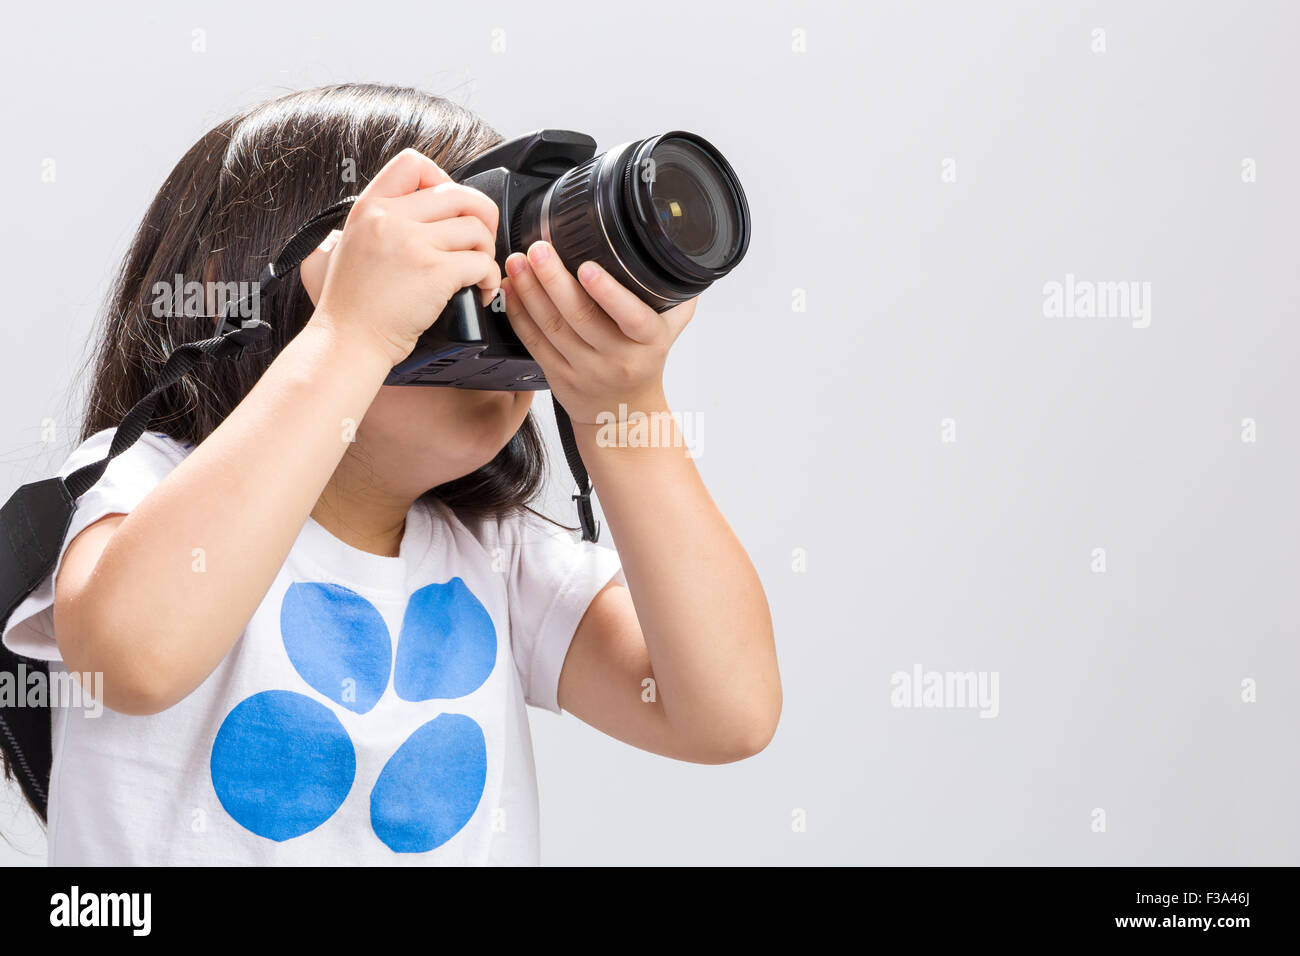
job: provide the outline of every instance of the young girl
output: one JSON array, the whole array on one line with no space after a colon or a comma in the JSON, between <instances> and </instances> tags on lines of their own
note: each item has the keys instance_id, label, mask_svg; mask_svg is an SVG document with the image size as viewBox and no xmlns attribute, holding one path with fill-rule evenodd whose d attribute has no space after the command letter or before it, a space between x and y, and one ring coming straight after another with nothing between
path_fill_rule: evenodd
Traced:
<instances>
[{"instance_id":1,"label":"young girl","mask_svg":"<svg viewBox=\"0 0 1300 956\"><path fill-rule=\"evenodd\" d=\"M9 618L2 639L15 653L51 661L51 670L102 675L102 713L62 706L55 713L47 834L51 864L432 864L537 863L539 851L535 777L525 704L566 712L631 745L676 759L715 764L754 755L774 734L781 698L769 610L756 572L681 447L606 447L594 425L602 410L667 411L661 376L668 349L694 312L694 301L659 315L591 262L570 274L545 242L509 257L504 279L492 257L498 210L484 194L449 181L451 171L501 139L477 117L441 98L406 89L351 84L287 95L237 115L204 135L173 171L148 211L122 268L103 324L81 443L60 473L104 457L116 423L148 389L173 346L213 335L212 318L158 313L159 290L196 280L209 288L251 280L303 221L342 197L362 192L344 225L260 308L274 335L236 360L205 363L164 394L151 428L79 502L57 569ZM533 393L382 386L455 291L504 289L509 320L569 414L619 553L587 544L526 508L543 480L542 445L529 411Z\"/></svg>"}]
</instances>

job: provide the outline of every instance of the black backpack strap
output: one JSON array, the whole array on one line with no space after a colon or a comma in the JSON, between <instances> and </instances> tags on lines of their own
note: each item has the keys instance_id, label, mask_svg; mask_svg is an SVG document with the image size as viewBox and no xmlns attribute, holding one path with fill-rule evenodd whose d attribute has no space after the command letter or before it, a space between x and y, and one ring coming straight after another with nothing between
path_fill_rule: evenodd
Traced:
<instances>
[{"instance_id":1,"label":"black backpack strap","mask_svg":"<svg viewBox=\"0 0 1300 956\"><path fill-rule=\"evenodd\" d=\"M51 720L49 709L41 707L14 706L0 709L0 750L4 753L6 777L16 779L25 798L44 823L47 819L48 801L46 786L49 780L52 761ZM27 682L19 680L20 675L38 674L48 687L48 666L44 661L28 662L0 645L0 667L14 675L15 694L26 694Z\"/></svg>"},{"instance_id":2,"label":"black backpack strap","mask_svg":"<svg viewBox=\"0 0 1300 956\"><path fill-rule=\"evenodd\" d=\"M117 428L105 458L78 468L64 479L56 477L20 487L0 511L0 526L5 530L0 539L0 624L6 623L15 608L53 570L78 499L102 477L110 461L134 445L148 427L161 394L182 379L199 361L211 357L239 358L246 346L269 337L271 327L258 319L236 320L248 299L228 303L213 337L175 347L160 369L155 386L130 409ZM337 223L344 220L358 197L352 196L335 203L306 221L263 271L254 295L270 294L279 284L282 277L298 265L315 249Z\"/></svg>"},{"instance_id":3,"label":"black backpack strap","mask_svg":"<svg viewBox=\"0 0 1300 956\"><path fill-rule=\"evenodd\" d=\"M176 347L161 367L155 387L130 409L116 429L107 456L79 468L64 478L58 476L21 486L0 509L0 628L7 623L14 610L54 570L79 499L103 476L110 461L132 447L149 427L161 394L182 379L200 361L214 357L240 358L246 346L268 338L271 327L257 318L238 320L249 298L272 293L287 273L300 264L348 214L357 197L353 196L337 202L308 220L263 271L251 296L229 303L217 323L214 337ZM0 704L0 746L8 774L16 777L24 794L43 821L48 809L47 789L52 760L49 709ZM578 490L572 497L577 503L583 540L596 541L600 530L591 505L592 482L581 459L570 418L553 395L555 415L564 453ZM0 644L0 672L40 674L48 689L48 665L43 661L29 661ZM15 691L25 694L25 680Z\"/></svg>"},{"instance_id":4,"label":"black backpack strap","mask_svg":"<svg viewBox=\"0 0 1300 956\"><path fill-rule=\"evenodd\" d=\"M102 477L110 461L134 445L148 427L161 394L188 373L199 360L208 357L238 357L246 346L269 335L271 327L256 319L221 335L177 347L163 364L156 386L133 406L116 429L106 457L78 468L65 478L55 477L20 487L0 510L0 598L0 623L6 622L19 603L53 571L78 499Z\"/></svg>"},{"instance_id":5,"label":"black backpack strap","mask_svg":"<svg viewBox=\"0 0 1300 956\"><path fill-rule=\"evenodd\" d=\"M55 568L79 498L101 478L110 461L131 447L146 430L161 394L185 375L201 358L226 356L237 357L248 344L267 337L271 328L264 322L253 320L213 338L176 347L161 368L157 385L131 408L116 430L107 455L74 471L65 478L57 476L20 487L0 510L0 626L6 622L18 606ZM48 807L47 784L52 763L49 709L24 706L29 683L19 675L34 676L49 689L48 665L43 661L29 661L0 645L0 669L13 675L15 694L25 698L11 706L0 706L0 744L8 772L16 777L25 797L44 821Z\"/></svg>"},{"instance_id":6,"label":"black backpack strap","mask_svg":"<svg viewBox=\"0 0 1300 956\"><path fill-rule=\"evenodd\" d=\"M155 386L131 408L116 429L106 457L78 468L65 478L57 476L20 487L0 509L0 627L7 623L14 610L55 568L78 501L103 476L110 461L132 447L149 427L160 396L206 358L240 358L245 347L269 337L271 327L257 318L238 320L248 298L228 303L211 338L177 346L162 365ZM52 759L50 710L46 707L26 707L25 700L0 706L0 746L7 774L16 778L26 799L43 821L47 819L49 781ZM348 197L309 219L263 271L252 295L260 297L275 290L284 275L301 263L348 213L357 197ZM0 644L0 670L14 676L16 694L25 696L29 684L20 675L44 681L48 694L49 664L21 657Z\"/></svg>"}]
</instances>

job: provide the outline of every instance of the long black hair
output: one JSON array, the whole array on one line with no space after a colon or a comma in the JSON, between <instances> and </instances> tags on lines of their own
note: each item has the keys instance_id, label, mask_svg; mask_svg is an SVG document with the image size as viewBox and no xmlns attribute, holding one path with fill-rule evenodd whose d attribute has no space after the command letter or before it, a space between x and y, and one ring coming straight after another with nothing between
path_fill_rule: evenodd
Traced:
<instances>
[{"instance_id":1,"label":"long black hair","mask_svg":"<svg viewBox=\"0 0 1300 956\"><path fill-rule=\"evenodd\" d=\"M452 171L503 138L472 112L444 98L410 88L367 84L342 84L289 93L239 113L214 127L185 154L166 180L144 216L115 281L97 335L81 438L114 426L149 389L174 345L213 335L213 320L197 316L157 315L157 283L200 282L203 288L255 280L264 265L309 217L342 198L359 193L388 160L407 147L415 149ZM204 362L160 398L152 428L196 446L218 426L250 390L281 349L304 327L313 305L299 281L286 282L261 304L259 316L272 326L271 339L234 362ZM474 472L427 492L460 513L480 517L522 508L537 495L545 476L544 448L532 414L491 462Z\"/></svg>"},{"instance_id":2,"label":"long black hair","mask_svg":"<svg viewBox=\"0 0 1300 956\"><path fill-rule=\"evenodd\" d=\"M149 207L115 278L96 338L81 439L115 426L150 389L175 345L211 337L215 329L214 319L156 309L158 284L199 282L204 289L251 281L308 218L341 199L359 193L387 161L405 148L414 148L451 171L503 139L473 113L441 97L402 87L347 83L287 94L239 113L210 130L181 158ZM285 345L303 328L314 308L300 282L292 280L259 305L259 316L273 328L269 342L247 349L238 362L203 362L161 396L150 427L186 443L200 444L241 401ZM506 446L483 468L425 492L461 514L481 518L527 508L545 479L544 447L531 412ZM17 708L0 719L0 754L6 778L17 776L27 801L44 821L49 778L50 711ZM0 646L0 664L16 666L18 657ZM27 670L49 672L44 662L30 661Z\"/></svg>"}]
</instances>

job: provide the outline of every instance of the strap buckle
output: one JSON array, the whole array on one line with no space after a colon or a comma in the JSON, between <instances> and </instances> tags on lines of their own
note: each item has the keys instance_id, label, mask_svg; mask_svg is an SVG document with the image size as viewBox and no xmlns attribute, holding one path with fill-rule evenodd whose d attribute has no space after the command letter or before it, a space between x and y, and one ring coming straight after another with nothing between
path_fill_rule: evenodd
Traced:
<instances>
[{"instance_id":1,"label":"strap buckle","mask_svg":"<svg viewBox=\"0 0 1300 956\"><path fill-rule=\"evenodd\" d=\"M237 361L242 357L244 350L248 345L268 338L272 330L269 324L258 319L241 319L237 324L227 316L223 316L218 329L218 337L222 339L222 346L228 357ZM228 351L231 344L235 347L234 351Z\"/></svg>"},{"instance_id":2,"label":"strap buckle","mask_svg":"<svg viewBox=\"0 0 1300 956\"><path fill-rule=\"evenodd\" d=\"M582 540L591 542L597 541L600 533L600 524L595 518L591 500L593 488L592 481L588 479L585 489L581 489L570 497L576 502L582 533Z\"/></svg>"},{"instance_id":3,"label":"strap buckle","mask_svg":"<svg viewBox=\"0 0 1300 956\"><path fill-rule=\"evenodd\" d=\"M276 263L267 263L254 285L251 293L234 302L226 303L225 311L221 313L221 319L217 324L216 335L223 337L240 329L254 329L263 324L269 332L270 326L257 318L257 313L253 312L251 319L234 319L235 313L239 312L248 300L255 300L261 307L261 296L271 294L279 284L279 277L276 273ZM234 354L235 359L243 355L243 347L248 342L239 342L239 351Z\"/></svg>"}]
</instances>

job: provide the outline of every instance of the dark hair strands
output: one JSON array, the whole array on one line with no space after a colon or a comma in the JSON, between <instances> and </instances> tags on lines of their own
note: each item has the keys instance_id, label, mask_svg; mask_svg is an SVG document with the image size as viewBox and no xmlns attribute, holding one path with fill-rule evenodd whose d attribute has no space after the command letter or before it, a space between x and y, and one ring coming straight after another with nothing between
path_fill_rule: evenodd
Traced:
<instances>
[{"instance_id":1,"label":"dark hair strands","mask_svg":"<svg viewBox=\"0 0 1300 956\"><path fill-rule=\"evenodd\" d=\"M211 336L212 318L154 315L154 283L173 283L175 275L205 284L249 282L307 218L338 200L359 192L390 158L406 148L416 149L451 171L502 140L501 135L468 110L440 96L394 85L346 84L289 93L238 114L204 135L177 164L147 211L112 288L98 337L81 439L114 426L149 388L173 345ZM203 363L160 399L152 427L178 440L198 445L219 425L250 390L281 349L304 327L313 308L300 282L290 280L260 304L262 318L273 327L268 343L248 350L240 360ZM537 495L545 476L544 447L532 414L494 460L475 472L432 489L427 494L467 517L482 517L524 508Z\"/></svg>"},{"instance_id":2,"label":"dark hair strands","mask_svg":"<svg viewBox=\"0 0 1300 956\"><path fill-rule=\"evenodd\" d=\"M175 345L211 337L216 323L212 316L154 315L155 284L176 281L210 283L249 283L307 219L340 199L359 193L391 157L411 147L451 171L503 140L499 134L470 111L445 98L406 87L371 84L341 84L288 93L236 114L203 135L175 166L147 210L111 286L88 362L89 388L79 438L114 427L149 389ZM294 275L260 304L260 316L273 330L266 344L247 348L239 361L205 361L160 397L150 429L198 446L246 396L283 347L303 328L314 310L308 294ZM470 474L430 489L422 498L438 500L466 519L489 518L519 510L539 514L527 506L540 492L546 473L544 445L531 412L517 432L491 462ZM3 757L4 777L13 779L14 770ZM28 797L42 821L43 809Z\"/></svg>"}]
</instances>

